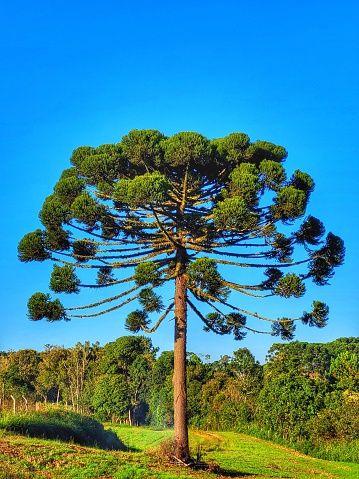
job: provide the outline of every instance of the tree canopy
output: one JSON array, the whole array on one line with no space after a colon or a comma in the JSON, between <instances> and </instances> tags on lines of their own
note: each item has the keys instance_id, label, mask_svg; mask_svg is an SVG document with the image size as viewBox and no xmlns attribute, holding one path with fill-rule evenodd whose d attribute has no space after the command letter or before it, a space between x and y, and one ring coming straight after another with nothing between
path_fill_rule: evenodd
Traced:
<instances>
[{"instance_id":1,"label":"tree canopy","mask_svg":"<svg viewBox=\"0 0 359 479\"><path fill-rule=\"evenodd\" d=\"M49 288L55 293L77 293L83 288L120 288L117 294L92 303L75 307L67 307L57 298L53 300L49 293L37 292L28 300L29 319L54 321L82 317L100 316L130 303L134 304L133 311L126 317L126 328L131 331L154 332L168 315L174 314L175 322L175 402L185 390L185 365L187 308L203 322L204 329L219 334L233 334L235 339L243 339L247 331L258 331L246 323L249 317L260 319L272 325L263 332L286 339L293 339L296 321L321 328L327 323L329 308L322 301L314 300L310 309L295 318L270 318L242 308L237 297L230 299L231 291L260 299L272 296L299 298L305 294L307 280L320 286L328 284L335 268L343 263L345 251L343 241L331 232L325 235L325 227L320 220L305 213L315 185L311 176L297 169L288 177L283 165L288 153L283 147L266 141L251 141L245 133L232 133L225 137L211 140L196 132L181 132L168 137L155 130L133 130L123 137L121 143L77 148L70 158L72 166L63 172L51 195L46 198L39 216L44 227L24 236L18 245L19 259L24 262L50 260L54 262ZM226 268L256 268L264 273L256 282L234 282L227 279ZM173 302L165 303L161 294L163 287L175 283ZM177 420L175 406L175 425L186 421L185 396ZM95 272L93 281L84 283L79 274L80 270ZM182 445L187 442L184 434L176 441Z\"/></svg>"}]
</instances>

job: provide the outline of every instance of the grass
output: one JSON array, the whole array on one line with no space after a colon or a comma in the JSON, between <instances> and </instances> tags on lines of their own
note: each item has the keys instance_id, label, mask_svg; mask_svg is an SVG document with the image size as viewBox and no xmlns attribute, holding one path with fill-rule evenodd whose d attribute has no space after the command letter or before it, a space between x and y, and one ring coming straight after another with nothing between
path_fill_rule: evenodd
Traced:
<instances>
[{"instance_id":1,"label":"grass","mask_svg":"<svg viewBox=\"0 0 359 479\"><path fill-rule=\"evenodd\" d=\"M117 436L110 431L106 431L101 423L91 418L83 416L74 412L58 409L54 409L46 411L13 414L4 412L0 413L0 429L19 433L31 437L54 439L90 446L96 446L108 449L122 449L124 446L119 440Z\"/></svg>"},{"instance_id":2,"label":"grass","mask_svg":"<svg viewBox=\"0 0 359 479\"><path fill-rule=\"evenodd\" d=\"M41 478L82 479L88 478L111 479L225 479L230 478L253 479L309 479L313 478L348 479L355 479L359 477L359 464L326 461L310 457L288 448L274 444L268 441L236 433L213 433L197 431L191 431L190 436L193 456L205 461L218 463L222 469L218 475L207 471L196 471L174 465L160 459L156 453L161 443L172 436L172 431L158 431L149 429L115 425L107 425L118 436L125 447L123 451L105 450L52 440L20 436L4 430L0 432L0 479L37 479Z\"/></svg>"}]
</instances>

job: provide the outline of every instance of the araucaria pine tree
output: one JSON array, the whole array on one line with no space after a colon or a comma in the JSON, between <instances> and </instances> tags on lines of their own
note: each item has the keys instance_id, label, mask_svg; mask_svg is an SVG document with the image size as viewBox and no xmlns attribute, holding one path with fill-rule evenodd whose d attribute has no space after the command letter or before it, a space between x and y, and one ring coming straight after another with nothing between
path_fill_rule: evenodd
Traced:
<instances>
[{"instance_id":1,"label":"araucaria pine tree","mask_svg":"<svg viewBox=\"0 0 359 479\"><path fill-rule=\"evenodd\" d=\"M189 458L189 451L186 413L186 336L188 315L199 318L206 329L221 335L231 333L240 341L248 331L255 331L246 323L249 316L272 324L267 333L287 339L292 339L296 320L311 326L324 327L328 318L328 307L320 301L314 301L309 311L296 318L271 318L241 308L240 293L260 299L274 295L286 298L303 296L308 279L322 287L334 275L334 268L344 263L344 242L332 233L326 235L323 223L313 216L305 216L310 196L314 188L313 178L298 169L288 178L283 165L287 153L284 148L266 141L251 142L245 133L233 133L223 138L210 140L198 133L182 132L168 137L155 130L133 130L117 144L76 148L71 157L72 167L64 170L51 195L46 198L39 216L44 227L24 236L18 247L19 259L24 262L50 260L54 262L49 288L56 293L77 293L83 288L113 288L117 293L106 299L83 306L66 308L58 299L52 300L48 293L37 292L28 301L29 317L34 321L45 319L52 321L99 316L133 303L133 311L126 317L126 328L131 331L154 332L165 318L174 317L174 419L176 456L186 462ZM227 268L242 268L243 278L250 267L264 273L253 285L228 281ZM83 284L77 273L81 270L94 273L93 284ZM161 294L172 286L174 299L167 305ZM292 258L294 251L300 255L297 261ZM297 221L296 231L288 233Z\"/></svg>"}]
</instances>

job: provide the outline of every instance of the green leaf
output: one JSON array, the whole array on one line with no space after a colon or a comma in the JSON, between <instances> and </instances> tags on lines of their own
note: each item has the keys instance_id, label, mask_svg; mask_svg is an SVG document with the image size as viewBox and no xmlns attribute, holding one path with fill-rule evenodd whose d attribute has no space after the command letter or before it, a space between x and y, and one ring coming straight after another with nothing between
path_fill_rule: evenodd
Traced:
<instances>
[{"instance_id":1,"label":"green leaf","mask_svg":"<svg viewBox=\"0 0 359 479\"><path fill-rule=\"evenodd\" d=\"M128 163L122 155L122 149L120 144L114 145L102 145L101 147L97 148L95 154L84 159L81 164L81 172L86 178L86 183L93 185L103 182L111 185L119 176L128 174Z\"/></svg>"},{"instance_id":2,"label":"green leaf","mask_svg":"<svg viewBox=\"0 0 359 479\"><path fill-rule=\"evenodd\" d=\"M280 336L282 340L286 340L290 341L294 338L294 334L296 327L294 323L295 322L287 319L289 318L282 318L277 321L273 323L272 324L272 335L275 336Z\"/></svg>"},{"instance_id":3,"label":"green leaf","mask_svg":"<svg viewBox=\"0 0 359 479\"><path fill-rule=\"evenodd\" d=\"M43 225L49 230L53 229L57 229L62 226L63 223L65 223L69 215L69 210L67 206L55 195L50 195L45 201L39 214L39 217Z\"/></svg>"},{"instance_id":4,"label":"green leaf","mask_svg":"<svg viewBox=\"0 0 359 479\"><path fill-rule=\"evenodd\" d=\"M100 220L101 216L102 209L90 194L86 192L82 192L74 201L71 206L71 210L73 215L75 219L81 223L84 223L89 226L93 226Z\"/></svg>"},{"instance_id":5,"label":"green leaf","mask_svg":"<svg viewBox=\"0 0 359 479\"><path fill-rule=\"evenodd\" d=\"M70 159L71 164L75 166L77 169L81 170L81 164L86 158L95 154L95 148L87 146L82 146L74 150Z\"/></svg>"},{"instance_id":6,"label":"green leaf","mask_svg":"<svg viewBox=\"0 0 359 479\"><path fill-rule=\"evenodd\" d=\"M199 133L191 132L182 132L172 136L161 143L165 153L165 159L168 164L175 167L191 165L192 169L199 165L205 165L209 163L212 157L212 149L209 140Z\"/></svg>"},{"instance_id":7,"label":"green leaf","mask_svg":"<svg viewBox=\"0 0 359 479\"><path fill-rule=\"evenodd\" d=\"M72 246L74 258L79 262L83 262L82 263L86 262L94 256L96 252L96 247L91 240L87 240L83 239L85 240L78 240L74 242Z\"/></svg>"},{"instance_id":8,"label":"green leaf","mask_svg":"<svg viewBox=\"0 0 359 479\"><path fill-rule=\"evenodd\" d=\"M160 296L154 293L152 289L150 288L145 288L140 291L139 296L139 301L145 312L160 312L163 308L163 304Z\"/></svg>"},{"instance_id":9,"label":"green leaf","mask_svg":"<svg viewBox=\"0 0 359 479\"><path fill-rule=\"evenodd\" d=\"M147 319L147 313L143 311L139 310L137 310L128 314L125 321L125 328L130 331L133 332L137 333L138 332L142 329L141 326L146 327L149 325L149 321Z\"/></svg>"},{"instance_id":10,"label":"green leaf","mask_svg":"<svg viewBox=\"0 0 359 479\"><path fill-rule=\"evenodd\" d=\"M313 301L313 309L310 313L304 312L301 319L304 325L308 325L311 327L316 326L314 327L322 328L326 326L328 319L329 311L329 307L325 303L318 301Z\"/></svg>"},{"instance_id":11,"label":"green leaf","mask_svg":"<svg viewBox=\"0 0 359 479\"><path fill-rule=\"evenodd\" d=\"M135 270L134 279L137 286L143 286L147 284L151 284L155 286L159 285L161 280L161 273L158 271L159 267L156 263L152 262L144 262L136 266Z\"/></svg>"},{"instance_id":12,"label":"green leaf","mask_svg":"<svg viewBox=\"0 0 359 479\"><path fill-rule=\"evenodd\" d=\"M221 157L227 161L237 164L244 160L245 156L245 152L248 147L250 143L249 135L242 133L232 133L225 137L211 141Z\"/></svg>"},{"instance_id":13,"label":"green leaf","mask_svg":"<svg viewBox=\"0 0 359 479\"><path fill-rule=\"evenodd\" d=\"M207 314L203 319L206 325L204 329L206 331L211 330L217 334L222 335L233 333L235 340L242 340L246 336L246 332L243 329L246 323L246 317L239 313L231 313L227 315L222 315L216 312Z\"/></svg>"},{"instance_id":14,"label":"green leaf","mask_svg":"<svg viewBox=\"0 0 359 479\"><path fill-rule=\"evenodd\" d=\"M65 313L65 310L59 300L51 301L50 295L38 292L31 296L28 302L28 315L31 320L36 321L46 318L49 321L68 320Z\"/></svg>"},{"instance_id":15,"label":"green leaf","mask_svg":"<svg viewBox=\"0 0 359 479\"><path fill-rule=\"evenodd\" d=\"M75 268L68 265L61 267L57 265L53 265L53 270L50 281L50 289L57 293L65 292L66 293L79 293L80 289L79 290L80 281L74 272Z\"/></svg>"},{"instance_id":16,"label":"green leaf","mask_svg":"<svg viewBox=\"0 0 359 479\"><path fill-rule=\"evenodd\" d=\"M252 162L258 164L265 159L280 162L284 161L287 156L287 152L284 147L262 140L259 140L249 146L246 152L246 157Z\"/></svg>"},{"instance_id":17,"label":"green leaf","mask_svg":"<svg viewBox=\"0 0 359 479\"><path fill-rule=\"evenodd\" d=\"M29 313L28 315L31 320L37 321L43 319L47 314L48 308L48 304L50 300L50 295L39 292L34 293L28 301L28 309Z\"/></svg>"},{"instance_id":18,"label":"green leaf","mask_svg":"<svg viewBox=\"0 0 359 479\"><path fill-rule=\"evenodd\" d=\"M290 185L299 190L300 190L304 191L307 197L308 198L311 192L314 190L315 184L312 178L306 173L296 169L292 176L290 181Z\"/></svg>"},{"instance_id":19,"label":"green leaf","mask_svg":"<svg viewBox=\"0 0 359 479\"><path fill-rule=\"evenodd\" d=\"M276 220L288 221L292 221L304 215L307 204L307 197L304 191L297 189L293 186L286 186L277 192L277 196L274 200L274 205L272 205L270 209L273 217Z\"/></svg>"},{"instance_id":20,"label":"green leaf","mask_svg":"<svg viewBox=\"0 0 359 479\"><path fill-rule=\"evenodd\" d=\"M76 197L80 195L83 190L85 186L84 180L78 178L74 176L69 177L60 179L56 184L54 188L55 195L60 202L70 207Z\"/></svg>"},{"instance_id":21,"label":"green leaf","mask_svg":"<svg viewBox=\"0 0 359 479\"><path fill-rule=\"evenodd\" d=\"M70 246L70 242L69 240L70 236L69 232L64 230L60 227L44 231L45 237L45 244L48 249L55 251L60 251L69 250Z\"/></svg>"},{"instance_id":22,"label":"green leaf","mask_svg":"<svg viewBox=\"0 0 359 479\"><path fill-rule=\"evenodd\" d=\"M242 197L237 196L230 198L225 198L224 201L219 201L217 205L213 210L215 227L219 230L229 231L244 232L255 228L259 218L256 214L251 212Z\"/></svg>"},{"instance_id":23,"label":"green leaf","mask_svg":"<svg viewBox=\"0 0 359 479\"><path fill-rule=\"evenodd\" d=\"M19 243L18 248L18 257L21 262L40 261L44 261L52 256L46 251L45 246L45 236L44 232L38 229L36 231L26 234Z\"/></svg>"},{"instance_id":24,"label":"green leaf","mask_svg":"<svg viewBox=\"0 0 359 479\"><path fill-rule=\"evenodd\" d=\"M306 290L305 286L302 281L300 277L294 274L288 273L280 278L277 283L273 290L274 294L280 296L287 298L294 296L294 297L298 298L304 295Z\"/></svg>"},{"instance_id":25,"label":"green leaf","mask_svg":"<svg viewBox=\"0 0 359 479\"><path fill-rule=\"evenodd\" d=\"M148 130L132 130L125 136L123 136L121 144L123 151L123 153L133 165L145 167L157 167L163 163L163 152L161 146L161 141L167 138L159 131L150 129Z\"/></svg>"},{"instance_id":26,"label":"green leaf","mask_svg":"<svg viewBox=\"0 0 359 479\"><path fill-rule=\"evenodd\" d=\"M297 232L294 235L298 243L303 244L307 243L311 245L315 245L319 244L321 238L325 232L325 228L322 222L318 219L310 215L304 220L304 221Z\"/></svg>"},{"instance_id":27,"label":"green leaf","mask_svg":"<svg viewBox=\"0 0 359 479\"><path fill-rule=\"evenodd\" d=\"M255 165L248 163L242 163L232 171L229 177L231 181L230 186L230 191L232 196L237 196L241 197L246 205L251 206L256 206L259 200L258 195L260 191L262 186L259 178L259 174L258 170Z\"/></svg>"},{"instance_id":28,"label":"green leaf","mask_svg":"<svg viewBox=\"0 0 359 479\"><path fill-rule=\"evenodd\" d=\"M341 265L344 263L345 255L345 248L343 240L339 237L331 233L328 233L325 246L315 254L320 255L326 259L329 265L336 267Z\"/></svg>"},{"instance_id":29,"label":"green leaf","mask_svg":"<svg viewBox=\"0 0 359 479\"><path fill-rule=\"evenodd\" d=\"M168 190L170 189L170 185L165 176L158 173L158 172L151 173L153 174L147 173L137 177L132 180L120 180L120 182L115 185L113 198L121 203L128 204L133 207L143 205L147 205L153 203L160 203L164 201Z\"/></svg>"},{"instance_id":30,"label":"green leaf","mask_svg":"<svg viewBox=\"0 0 359 479\"><path fill-rule=\"evenodd\" d=\"M271 190L278 191L283 184L286 180L286 174L284 169L282 165L276 161L270 160L262 160L259 166L259 170L262 176L263 186Z\"/></svg>"},{"instance_id":31,"label":"green leaf","mask_svg":"<svg viewBox=\"0 0 359 479\"><path fill-rule=\"evenodd\" d=\"M286 238L284 234L280 233L276 234L271 242L272 250L267 253L267 257L276 259L282 263L286 263L291 262L291 258L294 249L292 245L292 242L290 238Z\"/></svg>"},{"instance_id":32,"label":"green leaf","mask_svg":"<svg viewBox=\"0 0 359 479\"><path fill-rule=\"evenodd\" d=\"M108 266L104 266L99 269L97 275L96 283L99 285L105 285L110 283L115 280L112 272L112 268Z\"/></svg>"},{"instance_id":33,"label":"green leaf","mask_svg":"<svg viewBox=\"0 0 359 479\"><path fill-rule=\"evenodd\" d=\"M269 278L267 279L261 283L261 285L264 289L268 289L272 290L277 285L279 281L283 276L283 272L276 268L268 268L265 272L264 274Z\"/></svg>"},{"instance_id":34,"label":"green leaf","mask_svg":"<svg viewBox=\"0 0 359 479\"><path fill-rule=\"evenodd\" d=\"M201 257L190 263L187 269L187 279L188 287L193 290L194 294L198 295L201 291L217 298L226 299L229 294L229 289L223 285L223 280L219 272L218 272L216 263L212 259L205 257ZM200 290L199 292L195 290Z\"/></svg>"}]
</instances>

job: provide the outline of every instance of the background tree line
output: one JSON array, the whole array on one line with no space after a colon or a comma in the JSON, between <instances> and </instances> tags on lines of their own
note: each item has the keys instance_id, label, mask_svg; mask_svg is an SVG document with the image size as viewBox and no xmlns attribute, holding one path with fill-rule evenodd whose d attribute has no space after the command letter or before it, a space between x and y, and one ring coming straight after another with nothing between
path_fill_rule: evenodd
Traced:
<instances>
[{"instance_id":1,"label":"background tree line","mask_svg":"<svg viewBox=\"0 0 359 479\"><path fill-rule=\"evenodd\" d=\"M295 341L288 344L274 344L269 351L264 365L259 364L247 348L240 348L230 356L226 355L211 363L209 356L203 357L193 353L187 354L188 420L191 427L212 430L262 431L272 438L281 438L294 442L314 443L329 439L348 440L359 439L359 338L341 338L326 344L308 343ZM78 343L72 348L48 345L40 352L28 349L0 353L0 400L2 409L22 410L45 404L61 405L85 414L90 414L101 421L126 422L133 425L146 424L161 428L173 426L173 351L158 352L149 339L141 336L124 336L102 347L97 343Z\"/></svg>"}]
</instances>

